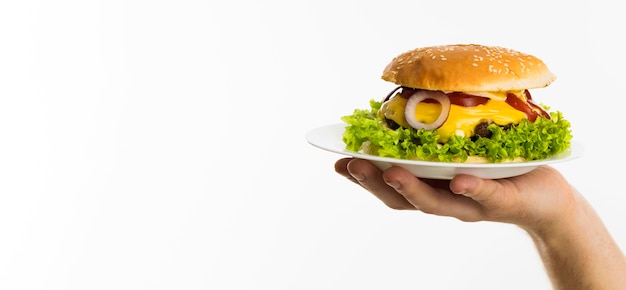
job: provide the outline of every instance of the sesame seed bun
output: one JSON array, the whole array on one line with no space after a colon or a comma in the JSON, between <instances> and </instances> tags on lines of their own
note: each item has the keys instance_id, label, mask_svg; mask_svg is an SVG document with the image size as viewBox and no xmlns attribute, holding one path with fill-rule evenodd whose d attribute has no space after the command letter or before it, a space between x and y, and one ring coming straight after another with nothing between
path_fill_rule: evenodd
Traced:
<instances>
[{"instance_id":1,"label":"sesame seed bun","mask_svg":"<svg viewBox=\"0 0 626 290\"><path fill-rule=\"evenodd\" d=\"M396 57L388 64L383 73L382 79L406 87L433 90L468 92L481 92L510 91L545 87L555 80L555 76L551 73L543 61L534 56L501 47L487 46L472 44L455 44L420 48L403 53Z\"/></svg>"}]
</instances>

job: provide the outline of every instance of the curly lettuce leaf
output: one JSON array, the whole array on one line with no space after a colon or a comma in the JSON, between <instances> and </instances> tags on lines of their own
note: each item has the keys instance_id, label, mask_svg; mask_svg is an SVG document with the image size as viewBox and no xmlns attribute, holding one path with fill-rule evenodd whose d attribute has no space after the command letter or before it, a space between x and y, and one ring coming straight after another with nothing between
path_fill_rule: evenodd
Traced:
<instances>
[{"instance_id":1,"label":"curly lettuce leaf","mask_svg":"<svg viewBox=\"0 0 626 290\"><path fill-rule=\"evenodd\" d=\"M500 162L522 158L528 161L544 159L563 152L570 148L571 133L570 122L564 119L561 112L551 112L551 120L541 116L534 122L524 120L518 124L506 130L494 124L487 128L493 133L489 139L481 137L473 139L456 136L451 137L445 144L438 144L439 135L436 130L432 131L401 128L394 130L388 129L383 119L377 116L382 103L371 99L369 110L356 109L353 114L340 118L348 125L343 135L343 139L347 150L358 152L365 151L370 154L401 159L413 159L430 160L446 162L464 162L471 156L485 157L491 162Z\"/></svg>"}]
</instances>

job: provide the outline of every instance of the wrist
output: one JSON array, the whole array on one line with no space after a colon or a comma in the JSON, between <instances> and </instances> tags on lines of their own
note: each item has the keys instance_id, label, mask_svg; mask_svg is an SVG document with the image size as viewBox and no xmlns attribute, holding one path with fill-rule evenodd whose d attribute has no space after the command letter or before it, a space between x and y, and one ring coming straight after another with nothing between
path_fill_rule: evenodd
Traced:
<instances>
[{"instance_id":1,"label":"wrist","mask_svg":"<svg viewBox=\"0 0 626 290\"><path fill-rule=\"evenodd\" d=\"M581 233L576 229L584 228L589 216L597 216L589 204L579 192L563 179L563 181L555 183L556 185L546 187L546 190L537 193L545 197L541 202L535 202L534 211L519 223L516 224L527 232L534 239L538 239L547 241L569 237Z\"/></svg>"},{"instance_id":2,"label":"wrist","mask_svg":"<svg viewBox=\"0 0 626 290\"><path fill-rule=\"evenodd\" d=\"M581 289L590 285L598 289L623 289L626 284L626 278L623 274L626 269L626 261L622 253L613 240L600 218L590 205L581 195L574 191L574 198L572 203L565 212L556 219L551 220L538 227L524 228L533 240L549 275L556 289Z\"/></svg>"},{"instance_id":3,"label":"wrist","mask_svg":"<svg viewBox=\"0 0 626 290\"><path fill-rule=\"evenodd\" d=\"M534 239L539 239L547 242L554 239L558 240L572 238L577 235L582 234L583 230L588 227L587 223L591 220L596 220L600 223L599 219L589 203L575 190L572 189L563 202L563 206L559 209L553 209L553 214L546 216L527 225L519 225Z\"/></svg>"}]
</instances>

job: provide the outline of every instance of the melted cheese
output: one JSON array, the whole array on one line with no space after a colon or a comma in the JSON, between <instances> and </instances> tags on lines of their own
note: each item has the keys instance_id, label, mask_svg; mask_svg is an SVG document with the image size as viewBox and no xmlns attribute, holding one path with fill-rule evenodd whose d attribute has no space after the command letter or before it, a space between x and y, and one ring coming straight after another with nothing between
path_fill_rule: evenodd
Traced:
<instances>
[{"instance_id":1,"label":"melted cheese","mask_svg":"<svg viewBox=\"0 0 626 290\"><path fill-rule=\"evenodd\" d=\"M392 120L402 127L406 128L410 128L409 124L406 121L404 113L407 101L408 100L404 98L397 94L395 96L384 103L378 113L379 117L383 117Z\"/></svg>"},{"instance_id":2,"label":"melted cheese","mask_svg":"<svg viewBox=\"0 0 626 290\"><path fill-rule=\"evenodd\" d=\"M440 136L440 142L446 142L451 136L456 135L467 137L474 135L474 130L477 125L484 121L491 122L502 126L510 124L516 124L526 117L525 113L515 109L506 103L501 97L490 99L487 103L471 107L465 107L451 104L450 111L447 119L441 127L437 129ZM378 112L379 116L392 120L402 127L408 128L410 127L405 119L404 113L407 100L397 95L392 98L383 104L381 108ZM434 122L440 114L441 110L441 105L437 103L427 103L423 102L417 105L415 113L416 119L426 124ZM489 92L491 96L496 95L496 93ZM505 96L506 92L501 94Z\"/></svg>"},{"instance_id":3,"label":"melted cheese","mask_svg":"<svg viewBox=\"0 0 626 290\"><path fill-rule=\"evenodd\" d=\"M526 117L524 113L515 109L503 101L489 100L487 103L472 107L466 107L455 105L451 105L448 118L444 124L436 130L440 135L440 142L446 142L452 135L459 135L465 137L473 136L475 127L480 123L484 121L491 121L496 124L502 126L510 124L516 124ZM420 103L417 107L415 113L417 119L422 122L427 123L433 122L439 115L441 110L441 105L433 103Z\"/></svg>"}]
</instances>

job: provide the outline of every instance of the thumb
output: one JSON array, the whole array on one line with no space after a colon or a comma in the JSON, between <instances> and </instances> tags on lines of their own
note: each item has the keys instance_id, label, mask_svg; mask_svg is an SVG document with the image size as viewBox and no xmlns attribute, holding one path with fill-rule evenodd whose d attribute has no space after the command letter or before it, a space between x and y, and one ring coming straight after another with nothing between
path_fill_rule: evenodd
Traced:
<instances>
[{"instance_id":1,"label":"thumb","mask_svg":"<svg viewBox=\"0 0 626 290\"><path fill-rule=\"evenodd\" d=\"M497 181L489 179L481 179L481 178L469 175L456 175L450 183L450 189L453 193L462 195L472 199L482 204L487 203L494 198L494 194L504 191L502 184Z\"/></svg>"}]
</instances>

